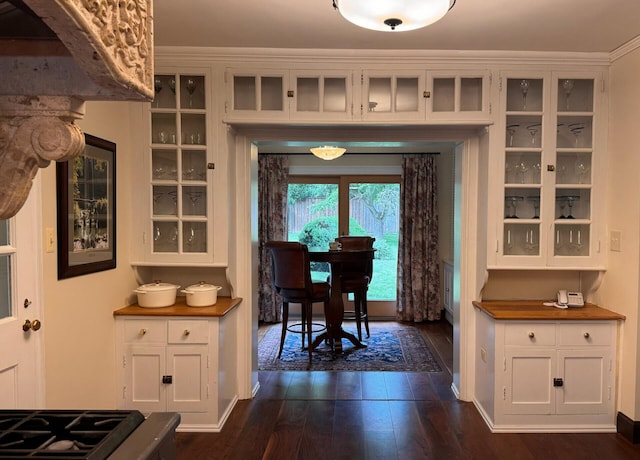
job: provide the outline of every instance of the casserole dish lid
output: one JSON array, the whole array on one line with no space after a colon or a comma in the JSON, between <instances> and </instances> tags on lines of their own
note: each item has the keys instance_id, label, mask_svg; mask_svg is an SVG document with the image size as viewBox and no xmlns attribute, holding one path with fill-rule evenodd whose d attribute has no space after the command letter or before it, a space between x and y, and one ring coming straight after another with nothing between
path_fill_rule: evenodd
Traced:
<instances>
[{"instance_id":1,"label":"casserole dish lid","mask_svg":"<svg viewBox=\"0 0 640 460\"><path fill-rule=\"evenodd\" d=\"M190 293L203 292L217 291L221 289L221 287L206 283L207 282L201 281L197 284L191 285L185 288L184 292L185 291Z\"/></svg>"},{"instance_id":2,"label":"casserole dish lid","mask_svg":"<svg viewBox=\"0 0 640 460\"><path fill-rule=\"evenodd\" d=\"M171 290L175 290L180 287L171 283L165 283L158 280L152 283L144 284L139 286L138 290L150 292L157 292Z\"/></svg>"}]
</instances>

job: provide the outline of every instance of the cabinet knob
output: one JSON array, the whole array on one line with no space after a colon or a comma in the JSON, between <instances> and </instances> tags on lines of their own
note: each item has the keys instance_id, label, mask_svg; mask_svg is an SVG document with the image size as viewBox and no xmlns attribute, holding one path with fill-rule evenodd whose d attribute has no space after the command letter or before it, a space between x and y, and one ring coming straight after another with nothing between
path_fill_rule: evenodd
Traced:
<instances>
[{"instance_id":1,"label":"cabinet knob","mask_svg":"<svg viewBox=\"0 0 640 460\"><path fill-rule=\"evenodd\" d=\"M530 338L534 338L535 337L535 333L532 331L531 330L528 334L529 339Z\"/></svg>"},{"instance_id":2,"label":"cabinet knob","mask_svg":"<svg viewBox=\"0 0 640 460\"><path fill-rule=\"evenodd\" d=\"M140 328L139 335L141 336L145 335L147 332L147 330L143 328L141 330Z\"/></svg>"},{"instance_id":3,"label":"cabinet knob","mask_svg":"<svg viewBox=\"0 0 640 460\"><path fill-rule=\"evenodd\" d=\"M186 336L190 335L190 331L189 329L185 329L184 331L184 335Z\"/></svg>"},{"instance_id":4,"label":"cabinet knob","mask_svg":"<svg viewBox=\"0 0 640 460\"><path fill-rule=\"evenodd\" d=\"M584 338L587 339L591 336L590 335L589 332L585 332L584 334Z\"/></svg>"}]
</instances>

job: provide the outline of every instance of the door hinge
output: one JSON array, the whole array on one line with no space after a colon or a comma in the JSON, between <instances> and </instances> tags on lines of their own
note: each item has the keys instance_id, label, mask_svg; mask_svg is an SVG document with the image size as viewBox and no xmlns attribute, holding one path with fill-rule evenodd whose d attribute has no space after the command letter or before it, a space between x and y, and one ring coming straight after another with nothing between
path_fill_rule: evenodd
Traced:
<instances>
[{"instance_id":1,"label":"door hinge","mask_svg":"<svg viewBox=\"0 0 640 460\"><path fill-rule=\"evenodd\" d=\"M122 367L126 369L127 363L126 355L123 355L122 360Z\"/></svg>"},{"instance_id":2,"label":"door hinge","mask_svg":"<svg viewBox=\"0 0 640 460\"><path fill-rule=\"evenodd\" d=\"M125 386L123 386L122 389L122 399L126 400L127 391L127 387Z\"/></svg>"},{"instance_id":3,"label":"door hinge","mask_svg":"<svg viewBox=\"0 0 640 460\"><path fill-rule=\"evenodd\" d=\"M500 93L502 90L503 83L503 79L501 76L498 80L498 89Z\"/></svg>"},{"instance_id":4,"label":"door hinge","mask_svg":"<svg viewBox=\"0 0 640 460\"><path fill-rule=\"evenodd\" d=\"M507 395L506 392L506 387L503 387L503 400L506 400Z\"/></svg>"},{"instance_id":5,"label":"door hinge","mask_svg":"<svg viewBox=\"0 0 640 460\"><path fill-rule=\"evenodd\" d=\"M489 103L489 108L488 106L489 112L489 114L492 114L492 103Z\"/></svg>"}]
</instances>

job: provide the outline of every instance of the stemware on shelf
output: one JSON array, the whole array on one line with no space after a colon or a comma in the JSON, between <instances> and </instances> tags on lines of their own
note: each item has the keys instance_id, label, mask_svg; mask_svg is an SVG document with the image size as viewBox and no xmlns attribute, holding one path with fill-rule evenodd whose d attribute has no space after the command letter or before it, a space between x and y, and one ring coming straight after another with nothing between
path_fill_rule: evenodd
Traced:
<instances>
[{"instance_id":1,"label":"stemware on shelf","mask_svg":"<svg viewBox=\"0 0 640 460\"><path fill-rule=\"evenodd\" d=\"M574 135L575 139L575 147L579 147L579 138L585 128L585 124L583 123L573 123L568 125L568 127L572 134Z\"/></svg>"},{"instance_id":2,"label":"stemware on shelf","mask_svg":"<svg viewBox=\"0 0 640 460\"><path fill-rule=\"evenodd\" d=\"M186 85L185 86L189 94L189 108L192 108L193 98L192 99L193 94L195 91L196 87L196 83L194 79L190 78L189 77L186 81Z\"/></svg>"},{"instance_id":3,"label":"stemware on shelf","mask_svg":"<svg viewBox=\"0 0 640 460\"><path fill-rule=\"evenodd\" d=\"M160 106L159 105L159 102L158 97L163 87L163 86L162 82L160 78L155 78L154 83L154 87L155 97L156 107Z\"/></svg>"},{"instance_id":4,"label":"stemware on shelf","mask_svg":"<svg viewBox=\"0 0 640 460\"><path fill-rule=\"evenodd\" d=\"M197 206L199 201L202 196L202 192L198 191L190 191L186 192L192 204L192 209L194 214L197 210Z\"/></svg>"},{"instance_id":5,"label":"stemware on shelf","mask_svg":"<svg viewBox=\"0 0 640 460\"><path fill-rule=\"evenodd\" d=\"M524 238L524 242L523 246L526 251L531 254L537 253L538 249L538 243L536 240L536 233L533 229L529 229L525 231Z\"/></svg>"},{"instance_id":6,"label":"stemware on shelf","mask_svg":"<svg viewBox=\"0 0 640 460\"><path fill-rule=\"evenodd\" d=\"M517 130L517 128L521 125L517 124L511 124L506 127L508 135L508 147L512 147L513 145L514 136Z\"/></svg>"},{"instance_id":7,"label":"stemware on shelf","mask_svg":"<svg viewBox=\"0 0 640 460\"><path fill-rule=\"evenodd\" d=\"M516 166L516 171L520 178L520 183L525 183L526 175L530 168L528 164L524 161L519 161Z\"/></svg>"},{"instance_id":8,"label":"stemware on shelf","mask_svg":"<svg viewBox=\"0 0 640 460\"><path fill-rule=\"evenodd\" d=\"M520 196L515 196L511 195L505 197L505 202L507 211L505 217L506 218L511 218L516 219L518 218L517 211L517 203L524 200L524 197Z\"/></svg>"},{"instance_id":9,"label":"stemware on shelf","mask_svg":"<svg viewBox=\"0 0 640 460\"><path fill-rule=\"evenodd\" d=\"M590 168L587 162L584 158L578 158L575 163L575 172L577 179L580 184L590 183L589 176L590 172Z\"/></svg>"},{"instance_id":10,"label":"stemware on shelf","mask_svg":"<svg viewBox=\"0 0 640 460\"><path fill-rule=\"evenodd\" d=\"M562 81L562 88L565 95L566 101L566 108L567 112L569 110L569 106L570 96L574 87L574 80L568 79L566 79Z\"/></svg>"},{"instance_id":11,"label":"stemware on shelf","mask_svg":"<svg viewBox=\"0 0 640 460\"><path fill-rule=\"evenodd\" d=\"M176 82L175 78L171 77L169 81L169 87L173 94L175 95L176 91Z\"/></svg>"},{"instance_id":12,"label":"stemware on shelf","mask_svg":"<svg viewBox=\"0 0 640 460\"><path fill-rule=\"evenodd\" d=\"M559 205L560 210L560 214L558 218L559 219L564 219L568 218L565 215L564 210L566 206L567 202L566 197L564 196L557 196L556 199Z\"/></svg>"},{"instance_id":13,"label":"stemware on shelf","mask_svg":"<svg viewBox=\"0 0 640 460\"><path fill-rule=\"evenodd\" d=\"M567 196L563 197L565 198L567 205L568 209L568 213L566 217L568 219L575 219L575 218L572 213L572 209L575 203L575 202L579 201L580 197L578 196Z\"/></svg>"},{"instance_id":14,"label":"stemware on shelf","mask_svg":"<svg viewBox=\"0 0 640 460\"><path fill-rule=\"evenodd\" d=\"M539 213L540 207L540 197L536 196L530 196L526 198L528 199L527 200L531 202L534 210L534 214L532 218L535 219L539 219L540 217Z\"/></svg>"},{"instance_id":15,"label":"stemware on shelf","mask_svg":"<svg viewBox=\"0 0 640 460\"><path fill-rule=\"evenodd\" d=\"M534 123L536 124L531 124L526 127L531 137L531 146L535 146L536 144L536 135L540 129L542 124L538 123Z\"/></svg>"},{"instance_id":16,"label":"stemware on shelf","mask_svg":"<svg viewBox=\"0 0 640 460\"><path fill-rule=\"evenodd\" d=\"M520 81L520 88L522 95L523 101L523 105L522 109L525 110L527 109L526 103L527 99L527 95L529 90L530 84L528 80L524 79Z\"/></svg>"}]
</instances>

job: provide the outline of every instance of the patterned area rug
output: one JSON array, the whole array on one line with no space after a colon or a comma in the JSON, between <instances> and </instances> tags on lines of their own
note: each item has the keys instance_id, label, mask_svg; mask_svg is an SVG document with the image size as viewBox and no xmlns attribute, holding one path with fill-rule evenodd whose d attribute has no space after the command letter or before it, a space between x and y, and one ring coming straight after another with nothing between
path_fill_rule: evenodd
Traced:
<instances>
[{"instance_id":1,"label":"patterned area rug","mask_svg":"<svg viewBox=\"0 0 640 460\"><path fill-rule=\"evenodd\" d=\"M377 325L371 321L370 326L371 337L362 341L368 346L357 350L348 339L342 339L343 351L334 356L329 346L322 342L314 352L312 369L323 371L385 371L408 372L442 372L441 368L419 332L414 327L399 325ZM271 328L259 344L258 363L259 370L280 370L307 371L308 352L301 349L301 339L299 334L287 333L281 359L277 359L281 330L280 326ZM354 329L347 324L344 329L357 336Z\"/></svg>"}]
</instances>

